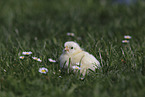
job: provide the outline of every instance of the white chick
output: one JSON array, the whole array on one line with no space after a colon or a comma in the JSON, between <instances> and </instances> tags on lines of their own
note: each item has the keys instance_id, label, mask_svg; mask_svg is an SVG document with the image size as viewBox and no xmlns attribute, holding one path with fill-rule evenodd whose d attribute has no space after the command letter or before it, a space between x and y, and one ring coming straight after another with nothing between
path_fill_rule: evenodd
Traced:
<instances>
[{"instance_id":1,"label":"white chick","mask_svg":"<svg viewBox=\"0 0 145 97\"><path fill-rule=\"evenodd\" d=\"M92 55L85 51L83 51L77 43L72 41L69 41L65 43L64 46L65 47L62 54L59 59L60 61L60 67L68 70L73 70L74 68L72 67L77 66L77 63L81 64L80 67L80 75L81 73L84 77L88 72L88 69L90 69L94 71L95 71L95 69L100 67L100 64L98 60Z\"/></svg>"}]
</instances>

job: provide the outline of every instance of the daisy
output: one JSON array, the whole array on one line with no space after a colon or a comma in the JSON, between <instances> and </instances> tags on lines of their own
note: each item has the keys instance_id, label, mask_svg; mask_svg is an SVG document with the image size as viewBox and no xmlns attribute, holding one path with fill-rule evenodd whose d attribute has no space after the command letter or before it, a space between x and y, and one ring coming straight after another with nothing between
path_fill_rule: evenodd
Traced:
<instances>
[{"instance_id":1,"label":"daisy","mask_svg":"<svg viewBox=\"0 0 145 97\"><path fill-rule=\"evenodd\" d=\"M128 35L125 35L124 38L127 39L131 39L132 37Z\"/></svg>"},{"instance_id":2,"label":"daisy","mask_svg":"<svg viewBox=\"0 0 145 97\"><path fill-rule=\"evenodd\" d=\"M72 66L72 68L76 70L80 70L81 68L78 66Z\"/></svg>"},{"instance_id":3,"label":"daisy","mask_svg":"<svg viewBox=\"0 0 145 97\"><path fill-rule=\"evenodd\" d=\"M46 74L48 71L48 69L43 67L41 68L39 68L39 72L42 73Z\"/></svg>"},{"instance_id":4,"label":"daisy","mask_svg":"<svg viewBox=\"0 0 145 97\"><path fill-rule=\"evenodd\" d=\"M24 56L21 56L18 58L23 59L24 59Z\"/></svg>"},{"instance_id":5,"label":"daisy","mask_svg":"<svg viewBox=\"0 0 145 97\"><path fill-rule=\"evenodd\" d=\"M72 33L67 33L68 36L74 36L76 34Z\"/></svg>"},{"instance_id":6,"label":"daisy","mask_svg":"<svg viewBox=\"0 0 145 97\"><path fill-rule=\"evenodd\" d=\"M41 59L36 57L32 57L33 59L37 61L42 62L42 60Z\"/></svg>"},{"instance_id":7,"label":"daisy","mask_svg":"<svg viewBox=\"0 0 145 97\"><path fill-rule=\"evenodd\" d=\"M22 52L23 55L28 55L32 54L32 52Z\"/></svg>"},{"instance_id":8,"label":"daisy","mask_svg":"<svg viewBox=\"0 0 145 97\"><path fill-rule=\"evenodd\" d=\"M122 43L129 43L129 41L127 40L122 40Z\"/></svg>"},{"instance_id":9,"label":"daisy","mask_svg":"<svg viewBox=\"0 0 145 97\"><path fill-rule=\"evenodd\" d=\"M50 58L48 60L51 62L55 62L57 61Z\"/></svg>"}]
</instances>

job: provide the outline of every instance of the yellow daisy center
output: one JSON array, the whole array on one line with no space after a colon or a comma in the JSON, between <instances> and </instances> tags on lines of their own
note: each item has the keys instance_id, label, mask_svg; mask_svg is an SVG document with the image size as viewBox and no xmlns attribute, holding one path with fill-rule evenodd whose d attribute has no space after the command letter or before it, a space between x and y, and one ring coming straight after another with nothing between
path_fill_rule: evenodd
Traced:
<instances>
[{"instance_id":1,"label":"yellow daisy center","mask_svg":"<svg viewBox=\"0 0 145 97\"><path fill-rule=\"evenodd\" d=\"M43 73L47 71L43 70L42 70Z\"/></svg>"},{"instance_id":2,"label":"yellow daisy center","mask_svg":"<svg viewBox=\"0 0 145 97\"><path fill-rule=\"evenodd\" d=\"M77 66L75 69L79 69Z\"/></svg>"}]
</instances>

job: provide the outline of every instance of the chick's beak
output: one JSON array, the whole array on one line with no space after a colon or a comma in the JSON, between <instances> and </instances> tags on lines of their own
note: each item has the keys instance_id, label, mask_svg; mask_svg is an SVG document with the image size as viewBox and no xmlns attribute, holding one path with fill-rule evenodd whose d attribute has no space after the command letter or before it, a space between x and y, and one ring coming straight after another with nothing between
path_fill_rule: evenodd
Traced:
<instances>
[{"instance_id":1,"label":"chick's beak","mask_svg":"<svg viewBox=\"0 0 145 97\"><path fill-rule=\"evenodd\" d=\"M67 51L69 51L69 48L66 46L64 50Z\"/></svg>"}]
</instances>

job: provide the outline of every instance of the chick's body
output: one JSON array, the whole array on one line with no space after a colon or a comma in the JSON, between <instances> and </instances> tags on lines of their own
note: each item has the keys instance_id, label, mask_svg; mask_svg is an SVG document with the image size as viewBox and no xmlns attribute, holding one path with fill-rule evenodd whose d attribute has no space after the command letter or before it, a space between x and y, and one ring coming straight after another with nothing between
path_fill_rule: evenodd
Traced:
<instances>
[{"instance_id":1,"label":"chick's body","mask_svg":"<svg viewBox=\"0 0 145 97\"><path fill-rule=\"evenodd\" d=\"M63 68L73 70L72 66L76 66L77 64L75 63L79 63L81 64L80 66L81 70L80 68L80 72L84 77L87 72L88 74L87 70L90 69L94 71L95 71L96 68L100 67L100 64L98 60L92 55L87 52L83 51L77 43L70 41L68 42L66 42L64 46L65 46L65 48L62 55L60 57L60 67Z\"/></svg>"}]
</instances>

